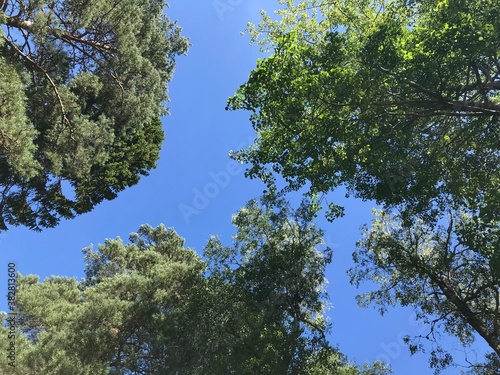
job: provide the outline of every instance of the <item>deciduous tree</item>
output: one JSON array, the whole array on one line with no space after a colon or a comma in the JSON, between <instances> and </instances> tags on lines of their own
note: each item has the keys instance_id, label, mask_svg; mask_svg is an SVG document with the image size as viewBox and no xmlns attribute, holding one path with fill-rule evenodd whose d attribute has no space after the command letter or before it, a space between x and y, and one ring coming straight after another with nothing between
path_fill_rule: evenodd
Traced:
<instances>
[{"instance_id":1,"label":"deciduous tree","mask_svg":"<svg viewBox=\"0 0 500 375\"><path fill-rule=\"evenodd\" d=\"M353 255L357 266L350 270L351 282L357 285L364 281L377 283L380 289L358 296L358 301L362 306L375 305L382 314L392 305L410 306L415 308L417 319L428 325L428 333L414 339L406 338L412 353L426 349L421 340L431 340L435 346L431 352L430 365L438 371L452 363L453 357L439 342L440 335L445 332L458 338L465 347L469 347L478 337L483 338L493 352L487 356L487 362L474 364L475 369L485 371L479 373L497 373L500 368L500 284L496 270L486 252L499 248L500 234L498 223L484 231L468 212L451 211L442 217L445 226L436 226L419 219L410 227L406 226L399 215L392 215L384 211L377 211L371 227L365 229L363 239L359 241L357 250ZM487 372L487 368L496 368L495 372Z\"/></svg>"},{"instance_id":2,"label":"deciduous tree","mask_svg":"<svg viewBox=\"0 0 500 375\"><path fill-rule=\"evenodd\" d=\"M275 18L264 13L262 22L250 28L251 36L270 51L270 56L260 59L248 79L228 102L228 109L252 111L251 121L258 137L252 146L233 155L236 159L251 164L246 175L263 179L272 191L276 190L275 175L283 177L287 184L285 190L297 190L306 185L312 195L322 195L344 184L353 195L391 206L399 206L409 215L417 213L437 214L452 200L478 207L481 200L481 216L499 216L500 74L499 46L500 34L500 3L496 1L435 0L415 1L383 0L367 1L312 0L296 2L282 0L284 7ZM342 212L332 203L331 217Z\"/></svg>"},{"instance_id":3,"label":"deciduous tree","mask_svg":"<svg viewBox=\"0 0 500 375\"><path fill-rule=\"evenodd\" d=\"M367 296L370 301L379 299L383 306L396 302L417 307L421 318L431 323L436 314L445 329L469 344L471 328L488 341L494 352L491 358L498 357L498 283L500 272L499 224L500 212L500 96L500 5L499 1L429 0L407 1L391 0L359 1L313 0L295 2L283 0L275 18L264 13L261 24L250 26L250 34L270 55L259 60L248 79L228 102L229 110L249 110L257 138L253 145L232 155L239 161L249 163L248 176L263 179L274 196L306 187L310 196L322 196L342 185L347 187L348 193L367 200L374 200L398 215L392 222L385 215L375 221L357 256L360 266L354 281L372 279L381 283L381 290ZM443 232L438 225L445 212L451 212L452 224ZM342 209L332 202L328 214L330 219L342 214ZM286 184L282 190L276 178L281 176ZM393 228L386 233L385 224Z\"/></svg>"}]
</instances>

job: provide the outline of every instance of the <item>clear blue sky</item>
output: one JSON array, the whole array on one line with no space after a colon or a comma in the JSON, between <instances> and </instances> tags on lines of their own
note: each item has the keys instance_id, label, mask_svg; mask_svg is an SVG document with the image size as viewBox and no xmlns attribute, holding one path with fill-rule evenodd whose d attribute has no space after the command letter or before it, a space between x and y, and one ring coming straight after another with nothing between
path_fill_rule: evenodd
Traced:
<instances>
[{"instance_id":1,"label":"clear blue sky","mask_svg":"<svg viewBox=\"0 0 500 375\"><path fill-rule=\"evenodd\" d=\"M272 10L277 2L257 0L223 0L217 1L171 0L168 16L177 21L193 44L187 56L179 58L174 80L169 86L171 115L163 119L166 136L157 169L135 186L121 193L117 199L99 205L92 212L62 223L58 227L38 233L19 227L0 234L0 266L6 269L9 261L15 261L21 274L38 274L42 278L53 275L83 278L84 263L81 249L92 243L96 246L107 238L122 237L125 241L143 222L155 226L161 223L174 228L186 241L186 245L200 252L211 234L220 235L225 243L229 245L234 229L231 225L231 216L250 199L259 196L264 188L262 183L244 178L244 169L228 159L228 152L249 144L254 136L246 113L225 112L226 99L243 83L261 55L256 46L249 46L249 37L239 35L249 21L258 21L260 8ZM351 256L356 241L360 236L360 226L371 221L371 204L352 199L346 200L340 192L328 198L346 206L346 216L332 224L320 218L317 225L326 231L326 243L334 249L334 261L328 270L329 290L332 306L328 313L333 323L331 339L351 359L359 362L383 359L390 362L396 374L415 375L432 373L427 364L427 356L420 354L411 357L400 339L403 335L423 333L423 327L414 324L412 310L395 308L381 318L376 311L358 307L355 300L356 289L349 284L346 271L352 264ZM0 277L0 295L6 294L6 277ZM463 359L460 347L453 340L451 344L457 346L457 359ZM7 310L5 298L0 303L0 310ZM458 373L455 368L444 374ZM477 347L485 347L479 341Z\"/></svg>"}]
</instances>

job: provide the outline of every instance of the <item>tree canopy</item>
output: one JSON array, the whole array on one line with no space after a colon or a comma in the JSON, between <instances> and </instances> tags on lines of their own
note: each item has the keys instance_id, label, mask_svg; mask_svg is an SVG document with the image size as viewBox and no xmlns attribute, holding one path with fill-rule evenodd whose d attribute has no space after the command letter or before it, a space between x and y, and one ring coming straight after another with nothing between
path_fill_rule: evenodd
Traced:
<instances>
[{"instance_id":1,"label":"tree canopy","mask_svg":"<svg viewBox=\"0 0 500 375\"><path fill-rule=\"evenodd\" d=\"M452 211L442 215L441 220L446 225L434 226L419 219L410 227L403 224L401 216L378 210L371 228L365 228L363 239L358 242L358 249L353 255L356 266L350 270L351 282L357 285L364 281L377 283L380 289L358 296L358 301L361 306L375 305L382 314L391 306L398 304L415 308L417 319L428 325L428 333L415 338L406 337L411 353L426 350L424 341L428 340L434 344L430 354L430 365L438 372L454 362L447 348L440 344L440 335L445 332L457 338L464 347L470 347L478 337L484 339L492 351L485 362L473 363L472 367L483 373L498 373L500 369L500 282L493 262L486 256L485 249L498 248L500 230L497 222L495 227L483 231L468 212ZM482 251L477 251L478 245Z\"/></svg>"},{"instance_id":2,"label":"tree canopy","mask_svg":"<svg viewBox=\"0 0 500 375\"><path fill-rule=\"evenodd\" d=\"M379 363L361 369L351 363L325 339L330 327L326 319L325 267L331 260L331 250L317 250L322 241L321 233L308 219L307 204L295 212L283 202L272 205L251 201L232 219L237 228L233 246L227 247L216 237L210 238L202 258L184 245L184 240L170 228L142 225L126 245L121 239L108 240L95 251L92 247L84 249L86 264L85 279L81 281L66 277L50 277L41 282L36 275L19 276L16 300L18 307L18 324L22 333L16 341L16 374L41 373L78 375L83 374L239 374L384 375L388 370ZM10 374L12 370L1 356L0 363L2 373Z\"/></svg>"},{"instance_id":3,"label":"tree canopy","mask_svg":"<svg viewBox=\"0 0 500 375\"><path fill-rule=\"evenodd\" d=\"M248 79L228 102L228 109L252 111L251 121L258 137L252 146L233 155L236 159L251 164L246 175L263 179L274 192L276 188L276 176L282 176L287 184L285 190L297 190L306 185L312 195L322 195L344 184L353 195L391 206L398 206L410 215L418 213L435 214L451 201L481 209L480 215L486 220L499 215L499 210L500 78L499 42L500 38L500 4L496 1L435 0L409 1L389 0L361 1L310 0L301 2L278 1L285 6L274 18L264 13L262 23L250 27L251 37L271 52L268 57L260 59ZM332 203L332 216L341 211Z\"/></svg>"},{"instance_id":4,"label":"tree canopy","mask_svg":"<svg viewBox=\"0 0 500 375\"><path fill-rule=\"evenodd\" d=\"M6 230L9 225L24 225L36 230L56 225L61 218L70 218L90 210L101 201L115 198L118 192L138 182L140 177L155 167L162 141L164 137L160 117L166 113L167 87L175 67L175 56L187 52L188 42L180 33L181 29L164 14L165 2L158 0L102 0L90 1L56 0L52 1L6 0L0 3L0 112L0 230Z\"/></svg>"},{"instance_id":5,"label":"tree canopy","mask_svg":"<svg viewBox=\"0 0 500 375\"><path fill-rule=\"evenodd\" d=\"M380 289L359 299L364 303L373 302L382 308L397 303L416 307L420 318L430 324L431 335L440 327L469 345L476 331L493 349L487 364L478 364L474 370L498 369L498 318L500 267L500 194L500 5L499 1L431 0L404 1L395 0L355 1L319 0L295 1L283 0L275 18L263 12L262 23L248 27L251 37L267 52L227 104L228 110L248 110L257 138L251 146L232 155L238 161L248 163L247 176L264 180L272 196L281 196L290 191L306 188L308 196L321 198L342 185L349 194L381 204L385 210L369 229L355 256L358 266L352 272L353 282L372 280L380 285ZM441 347L431 355L431 363L437 370L451 362ZM331 202L327 214L329 220L343 214L342 208ZM410 349L414 352L421 347L411 343ZM450 224L443 229L439 226L448 220Z\"/></svg>"}]
</instances>

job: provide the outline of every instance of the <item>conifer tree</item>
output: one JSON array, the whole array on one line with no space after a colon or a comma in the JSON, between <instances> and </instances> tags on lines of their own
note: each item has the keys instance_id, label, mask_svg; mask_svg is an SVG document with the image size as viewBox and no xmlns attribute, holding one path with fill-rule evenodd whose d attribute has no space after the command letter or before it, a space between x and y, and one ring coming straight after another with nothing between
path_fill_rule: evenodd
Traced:
<instances>
[{"instance_id":1,"label":"conifer tree","mask_svg":"<svg viewBox=\"0 0 500 375\"><path fill-rule=\"evenodd\" d=\"M175 56L187 52L188 42L180 33L180 28L164 14L165 3L160 0L4 0L0 12L0 175L0 230L6 230L9 225L24 225L36 230L56 225L61 218L70 218L90 210L101 201L115 198L120 191L137 183L141 175L147 175L158 159L163 135L160 117L166 113L167 87L175 67Z\"/></svg>"}]
</instances>

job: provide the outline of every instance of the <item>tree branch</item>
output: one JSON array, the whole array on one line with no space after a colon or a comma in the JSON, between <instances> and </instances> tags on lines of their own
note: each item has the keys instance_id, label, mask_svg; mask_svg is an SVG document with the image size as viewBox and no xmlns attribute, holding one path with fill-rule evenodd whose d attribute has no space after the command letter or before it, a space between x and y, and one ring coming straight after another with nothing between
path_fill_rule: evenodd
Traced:
<instances>
[{"instance_id":1,"label":"tree branch","mask_svg":"<svg viewBox=\"0 0 500 375\"><path fill-rule=\"evenodd\" d=\"M60 107L62 122L67 125L70 130L70 139L75 142L76 142L74 137L72 125L66 114L65 107L59 92L56 85L46 70L44 69L38 64L28 56L24 53L12 42L8 38L4 37L5 42L18 54L25 60L32 65L35 69L43 74L52 88Z\"/></svg>"},{"instance_id":2,"label":"tree branch","mask_svg":"<svg viewBox=\"0 0 500 375\"><path fill-rule=\"evenodd\" d=\"M103 42L101 42L83 37L83 35L74 34L60 28L48 27L48 34L52 35L58 39L68 42L72 41L75 42L90 46L95 49L102 53L113 51L116 51L116 47L112 46L112 41L110 40ZM34 32L34 25L32 21L25 20L18 17L8 17L6 23L7 26L16 27L14 28L25 30L29 32Z\"/></svg>"},{"instance_id":3,"label":"tree branch","mask_svg":"<svg viewBox=\"0 0 500 375\"><path fill-rule=\"evenodd\" d=\"M466 319L467 323L471 326L478 332L480 336L484 338L490 347L494 350L496 354L500 356L500 344L495 332L490 332L487 327L470 308L468 304L460 298L454 290L447 285L446 281L439 277L432 275L433 280L443 292L447 298L458 310Z\"/></svg>"},{"instance_id":4,"label":"tree branch","mask_svg":"<svg viewBox=\"0 0 500 375\"><path fill-rule=\"evenodd\" d=\"M461 117L468 116L500 116L500 104L495 102L486 102L462 100L450 100L443 98L440 100L411 100L389 101L378 102L374 103L375 106L384 107L394 107L399 109L404 108L421 108L424 110L418 111L412 111L408 114L420 117L429 117L438 115L457 116Z\"/></svg>"}]
</instances>

